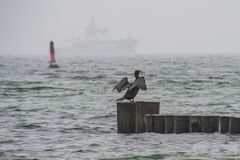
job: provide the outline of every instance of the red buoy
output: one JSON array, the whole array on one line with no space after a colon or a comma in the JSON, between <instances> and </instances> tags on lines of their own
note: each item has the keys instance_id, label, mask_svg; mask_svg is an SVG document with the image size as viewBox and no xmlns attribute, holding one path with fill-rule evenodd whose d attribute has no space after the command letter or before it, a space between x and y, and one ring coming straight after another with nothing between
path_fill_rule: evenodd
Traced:
<instances>
[{"instance_id":1,"label":"red buoy","mask_svg":"<svg viewBox=\"0 0 240 160\"><path fill-rule=\"evenodd\" d=\"M52 41L50 41L50 63L49 68L59 68L59 67L56 63L56 59L54 46L54 42Z\"/></svg>"}]
</instances>

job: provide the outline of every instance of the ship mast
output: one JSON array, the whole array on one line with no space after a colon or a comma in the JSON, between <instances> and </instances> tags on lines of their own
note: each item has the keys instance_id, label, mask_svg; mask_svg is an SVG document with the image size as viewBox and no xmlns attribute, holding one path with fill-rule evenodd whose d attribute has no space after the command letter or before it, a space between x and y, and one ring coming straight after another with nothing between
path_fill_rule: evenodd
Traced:
<instances>
[{"instance_id":1,"label":"ship mast","mask_svg":"<svg viewBox=\"0 0 240 160\"><path fill-rule=\"evenodd\" d=\"M95 24L95 20L93 16L92 19L87 28L86 29L86 35L85 39L91 41L96 41L105 36L109 33L109 30L105 28L100 28Z\"/></svg>"}]
</instances>

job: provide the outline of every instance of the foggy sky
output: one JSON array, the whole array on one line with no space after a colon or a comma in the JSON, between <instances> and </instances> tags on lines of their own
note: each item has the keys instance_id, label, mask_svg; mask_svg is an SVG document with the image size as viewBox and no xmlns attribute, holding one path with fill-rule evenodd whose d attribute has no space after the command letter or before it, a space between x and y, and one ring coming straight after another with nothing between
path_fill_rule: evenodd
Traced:
<instances>
[{"instance_id":1,"label":"foggy sky","mask_svg":"<svg viewBox=\"0 0 240 160\"><path fill-rule=\"evenodd\" d=\"M240 53L240 0L0 0L0 54L48 54L48 49L49 41L53 39L58 47L69 45L68 38L83 38L87 24L91 21L93 15L96 23L101 27L106 27L110 29L113 36L117 38L125 37L130 33L135 38L140 40L136 48L138 53Z\"/></svg>"}]
</instances>

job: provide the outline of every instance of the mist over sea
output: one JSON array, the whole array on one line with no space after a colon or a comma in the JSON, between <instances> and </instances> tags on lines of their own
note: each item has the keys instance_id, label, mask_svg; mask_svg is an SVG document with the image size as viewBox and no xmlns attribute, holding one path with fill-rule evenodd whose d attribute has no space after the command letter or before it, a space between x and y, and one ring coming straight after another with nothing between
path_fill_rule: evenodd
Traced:
<instances>
[{"instance_id":1,"label":"mist over sea","mask_svg":"<svg viewBox=\"0 0 240 160\"><path fill-rule=\"evenodd\" d=\"M112 92L113 86L122 78L127 76L130 80L134 80L133 73L137 68L144 71L148 90L139 92L135 100L154 101L160 101L160 112L164 114L187 115L203 115L240 116L240 55L208 55L183 56L138 55L126 57L80 57L56 58L61 69L48 69L48 56L0 56L0 160L67 160L87 159L142 160L153 160L162 159L167 160L184 159L191 160L195 159L202 160L210 159L225 160L235 160L240 159L240 135L215 134L203 134L199 133L189 134L160 134L154 133L132 134L117 134L117 128L116 99L120 98L124 93Z\"/></svg>"}]
</instances>

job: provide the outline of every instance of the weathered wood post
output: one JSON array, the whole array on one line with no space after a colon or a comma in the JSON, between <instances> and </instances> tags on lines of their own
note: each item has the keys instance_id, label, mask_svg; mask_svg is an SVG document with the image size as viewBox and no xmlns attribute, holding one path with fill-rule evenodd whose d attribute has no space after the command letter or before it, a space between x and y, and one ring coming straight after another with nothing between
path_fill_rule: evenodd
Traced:
<instances>
[{"instance_id":1,"label":"weathered wood post","mask_svg":"<svg viewBox=\"0 0 240 160\"><path fill-rule=\"evenodd\" d=\"M189 133L189 116L174 116L174 133Z\"/></svg>"},{"instance_id":2,"label":"weathered wood post","mask_svg":"<svg viewBox=\"0 0 240 160\"><path fill-rule=\"evenodd\" d=\"M166 115L152 114L148 114L145 116L146 122L146 131L148 132L161 133L189 133L196 132L211 133L215 132L224 133L236 134L240 134L240 118L233 117L229 117L207 116L182 116Z\"/></svg>"},{"instance_id":3,"label":"weathered wood post","mask_svg":"<svg viewBox=\"0 0 240 160\"><path fill-rule=\"evenodd\" d=\"M122 103L117 103L117 118L118 132L121 133L133 133L135 132L136 118L136 103L126 103L120 102Z\"/></svg>"},{"instance_id":4,"label":"weathered wood post","mask_svg":"<svg viewBox=\"0 0 240 160\"><path fill-rule=\"evenodd\" d=\"M117 119L118 133L139 133L146 132L146 117L145 119L146 114L159 114L160 104L160 102L147 102L139 101L137 102L117 102Z\"/></svg>"},{"instance_id":5,"label":"weathered wood post","mask_svg":"<svg viewBox=\"0 0 240 160\"><path fill-rule=\"evenodd\" d=\"M153 118L153 132L158 133L165 133L165 116L158 115L154 115Z\"/></svg>"},{"instance_id":6,"label":"weathered wood post","mask_svg":"<svg viewBox=\"0 0 240 160\"><path fill-rule=\"evenodd\" d=\"M153 126L154 124L153 119L153 115L151 114L147 114L145 115L146 121L146 132L153 132Z\"/></svg>"},{"instance_id":7,"label":"weathered wood post","mask_svg":"<svg viewBox=\"0 0 240 160\"><path fill-rule=\"evenodd\" d=\"M240 134L240 118L231 117L230 120L229 128L230 127L229 129L230 133L231 134Z\"/></svg>"},{"instance_id":8,"label":"weathered wood post","mask_svg":"<svg viewBox=\"0 0 240 160\"><path fill-rule=\"evenodd\" d=\"M190 116L190 132L202 132L202 117L200 116Z\"/></svg>"},{"instance_id":9,"label":"weathered wood post","mask_svg":"<svg viewBox=\"0 0 240 160\"><path fill-rule=\"evenodd\" d=\"M219 117L217 116L203 116L202 119L202 123L203 123L202 127L202 131L205 133L209 133L218 132L219 130Z\"/></svg>"},{"instance_id":10,"label":"weathered wood post","mask_svg":"<svg viewBox=\"0 0 240 160\"><path fill-rule=\"evenodd\" d=\"M219 117L219 121L220 125L219 128L220 126L219 131L221 133L229 133L230 119L230 117Z\"/></svg>"},{"instance_id":11,"label":"weathered wood post","mask_svg":"<svg viewBox=\"0 0 240 160\"><path fill-rule=\"evenodd\" d=\"M146 132L164 133L165 133L165 116L162 116L158 114L147 114L146 117Z\"/></svg>"},{"instance_id":12,"label":"weathered wood post","mask_svg":"<svg viewBox=\"0 0 240 160\"><path fill-rule=\"evenodd\" d=\"M174 131L174 116L168 115L170 116L165 116L165 133L173 133Z\"/></svg>"}]
</instances>

